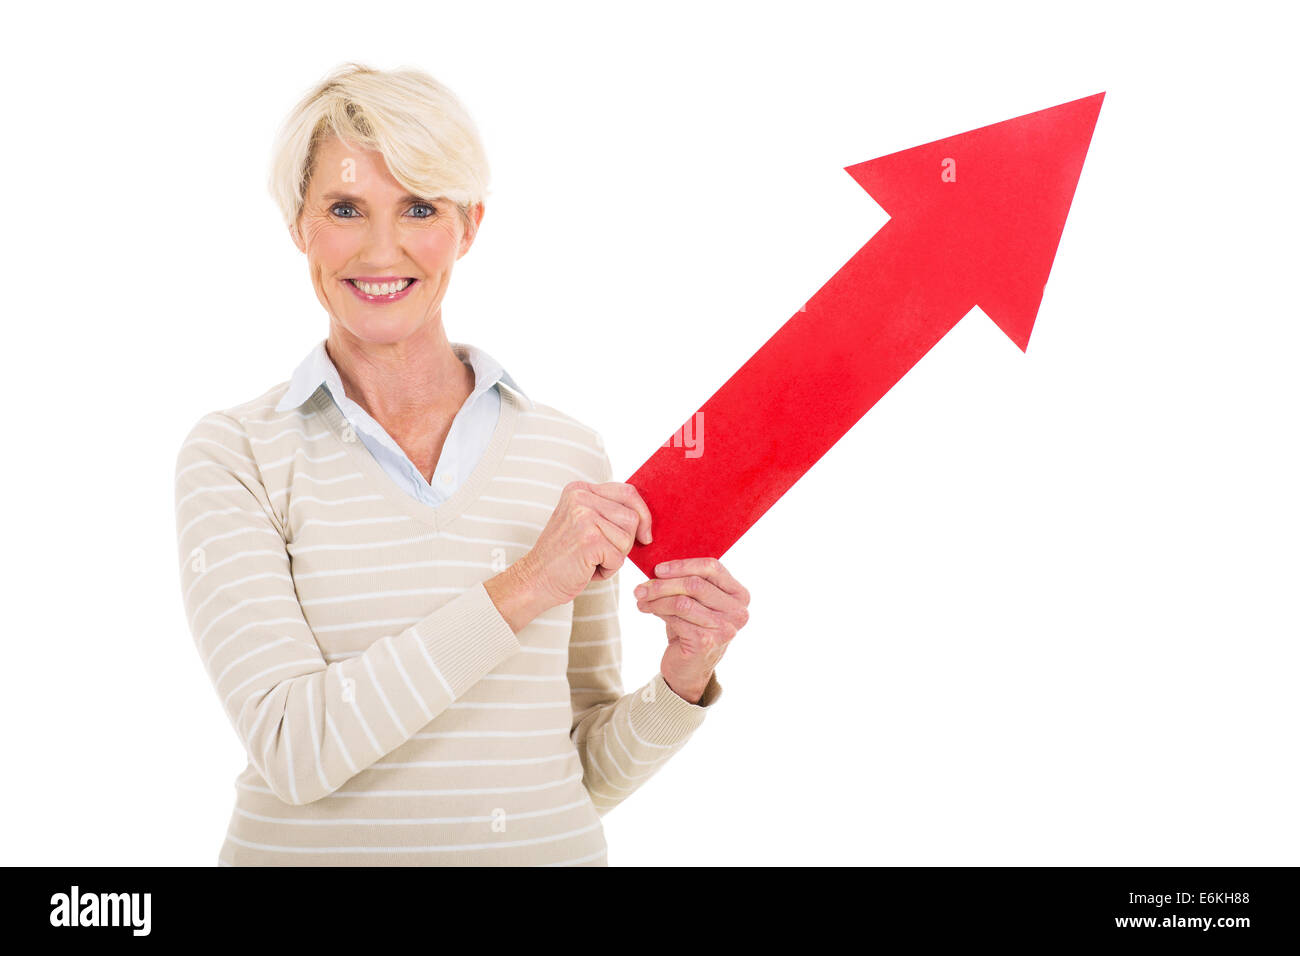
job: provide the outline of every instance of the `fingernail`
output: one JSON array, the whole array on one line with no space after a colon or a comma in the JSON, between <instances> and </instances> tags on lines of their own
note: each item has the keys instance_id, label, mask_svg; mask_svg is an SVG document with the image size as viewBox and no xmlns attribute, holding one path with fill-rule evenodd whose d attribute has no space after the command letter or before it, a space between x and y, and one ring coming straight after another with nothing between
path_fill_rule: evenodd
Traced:
<instances>
[{"instance_id":1,"label":"fingernail","mask_svg":"<svg viewBox=\"0 0 1300 956\"><path fill-rule=\"evenodd\" d=\"M635 589L634 593L637 598L644 598L647 593L647 589L645 585L640 585Z\"/></svg>"}]
</instances>

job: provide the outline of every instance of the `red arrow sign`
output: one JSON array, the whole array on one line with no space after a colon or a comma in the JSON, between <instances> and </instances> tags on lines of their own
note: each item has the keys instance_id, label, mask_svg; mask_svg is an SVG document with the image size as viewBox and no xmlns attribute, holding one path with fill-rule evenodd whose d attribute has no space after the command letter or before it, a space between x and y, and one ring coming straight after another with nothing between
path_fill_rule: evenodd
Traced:
<instances>
[{"instance_id":1,"label":"red arrow sign","mask_svg":"<svg viewBox=\"0 0 1300 956\"><path fill-rule=\"evenodd\" d=\"M854 165L846 170L892 218L685 423L630 477L652 514L654 542L634 545L628 558L651 578L660 560L722 555L976 304L1023 350L1027 346L1105 92Z\"/></svg>"}]
</instances>

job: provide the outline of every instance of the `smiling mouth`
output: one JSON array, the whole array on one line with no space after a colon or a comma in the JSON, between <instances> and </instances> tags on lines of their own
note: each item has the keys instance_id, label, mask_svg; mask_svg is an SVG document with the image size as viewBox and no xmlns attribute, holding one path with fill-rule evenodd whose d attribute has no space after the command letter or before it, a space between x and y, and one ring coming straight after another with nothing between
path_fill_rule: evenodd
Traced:
<instances>
[{"instance_id":1,"label":"smiling mouth","mask_svg":"<svg viewBox=\"0 0 1300 956\"><path fill-rule=\"evenodd\" d=\"M404 291L415 284L417 280L406 277L397 279L378 281L370 281L348 278L344 280L354 289L367 296L374 297L381 297L395 295Z\"/></svg>"}]
</instances>

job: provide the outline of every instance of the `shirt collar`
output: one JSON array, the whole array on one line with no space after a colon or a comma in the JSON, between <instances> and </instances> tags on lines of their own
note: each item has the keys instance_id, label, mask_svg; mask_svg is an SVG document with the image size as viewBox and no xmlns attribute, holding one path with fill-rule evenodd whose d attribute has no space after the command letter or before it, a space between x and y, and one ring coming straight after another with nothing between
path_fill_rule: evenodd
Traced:
<instances>
[{"instance_id":1,"label":"shirt collar","mask_svg":"<svg viewBox=\"0 0 1300 956\"><path fill-rule=\"evenodd\" d=\"M325 340L320 340L295 369L285 394L275 410L281 412L299 407L323 384L327 386L338 404L342 404L346 399L340 376L325 347ZM463 360L469 362L475 374L475 385L468 402L498 383L505 385L520 396L526 408L533 409L533 402L494 358L484 350L468 343L451 342L452 350Z\"/></svg>"}]
</instances>

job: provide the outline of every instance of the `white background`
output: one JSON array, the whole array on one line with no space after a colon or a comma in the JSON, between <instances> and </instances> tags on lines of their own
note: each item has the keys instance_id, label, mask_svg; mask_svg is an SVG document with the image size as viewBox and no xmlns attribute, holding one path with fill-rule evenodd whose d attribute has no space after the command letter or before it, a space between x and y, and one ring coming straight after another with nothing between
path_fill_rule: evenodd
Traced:
<instances>
[{"instance_id":1,"label":"white background","mask_svg":"<svg viewBox=\"0 0 1300 956\"><path fill-rule=\"evenodd\" d=\"M285 380L328 323L264 185L273 130L307 87L343 61L424 68L459 94L482 130L494 174L481 236L458 267L443 311L448 334L494 353L531 396L598 428L625 478L882 225L886 217L842 167L1105 90L1106 97L1027 354L974 310L723 558L752 594L751 619L718 669L725 693L689 746L605 821L611 864L1298 864L1297 812L1297 382L1295 81L1275 3L1221 13L1186 5L790 4L311 4L285 5L20 7L10 12L4 79L5 449L4 864L216 864L244 755L194 650L180 601L171 482L178 443L201 414L244 401ZM661 622L634 610L637 569L622 576L626 686L652 676L663 646Z\"/></svg>"}]
</instances>

